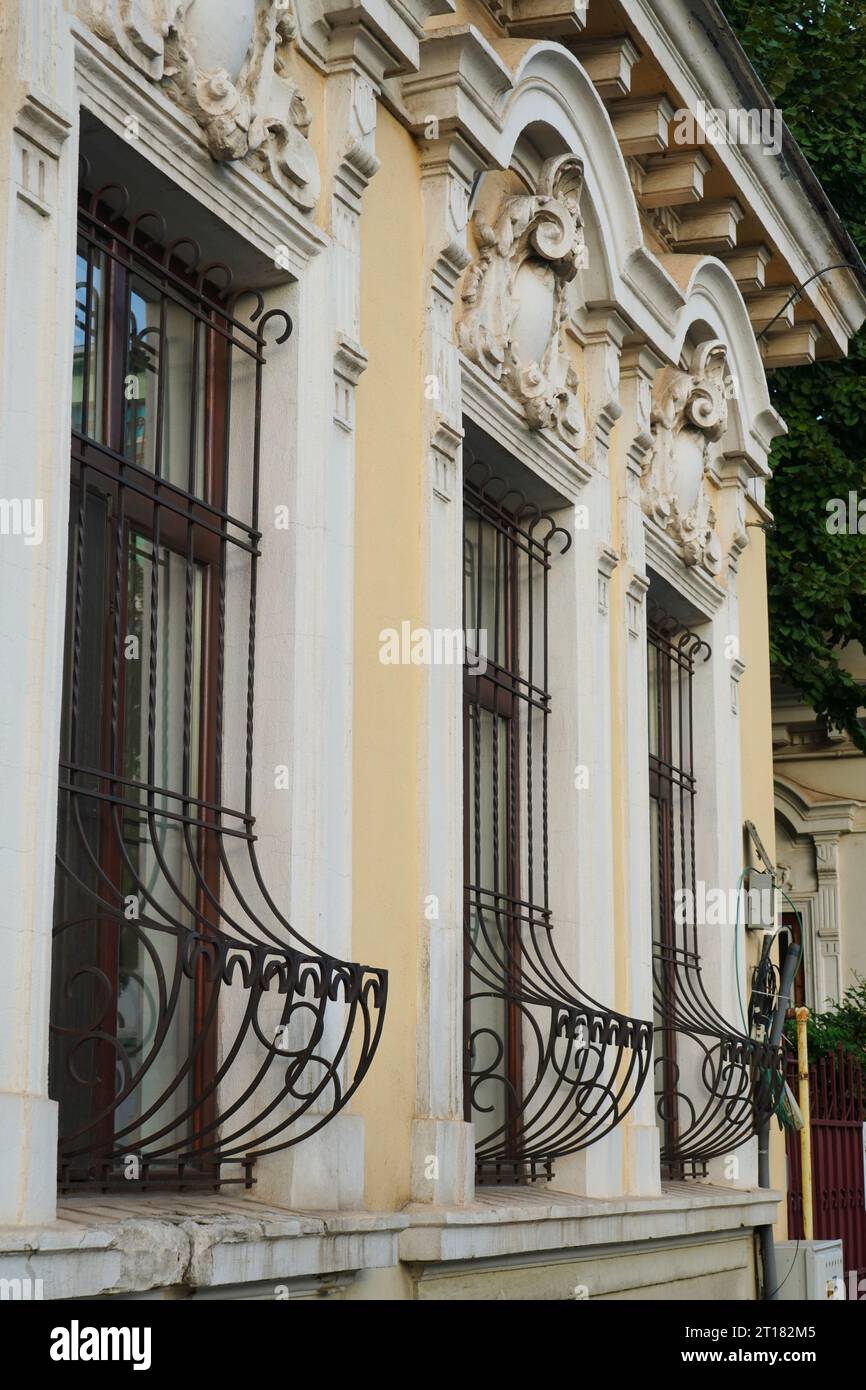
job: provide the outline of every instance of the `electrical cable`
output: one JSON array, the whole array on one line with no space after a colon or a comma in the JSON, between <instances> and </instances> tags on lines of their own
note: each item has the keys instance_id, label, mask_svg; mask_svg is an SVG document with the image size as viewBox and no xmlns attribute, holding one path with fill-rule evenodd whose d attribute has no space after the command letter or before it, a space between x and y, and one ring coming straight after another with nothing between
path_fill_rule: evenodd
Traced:
<instances>
[{"instance_id":1,"label":"electrical cable","mask_svg":"<svg viewBox=\"0 0 866 1390\"><path fill-rule=\"evenodd\" d=\"M734 945L734 959L738 1004L745 1033L750 1036L751 1030L743 1009L743 994L739 964L739 915L740 897L743 881L749 870L748 866L741 871L737 882L735 916ZM798 909L784 889L777 889L790 905L796 915L800 929L801 947L800 958L797 965L797 972L803 969L804 953L802 948L803 936L803 919ZM782 1090L772 1112L778 1116L784 1099L784 1088Z\"/></svg>"},{"instance_id":2,"label":"electrical cable","mask_svg":"<svg viewBox=\"0 0 866 1390\"><path fill-rule=\"evenodd\" d=\"M737 1000L745 1032L749 1034L749 1027L743 1008L743 993L740 974L739 961L739 914L740 896L743 882L746 875L749 871L748 866L742 870L737 883L735 915L734 946L734 956Z\"/></svg>"},{"instance_id":3,"label":"electrical cable","mask_svg":"<svg viewBox=\"0 0 866 1390\"><path fill-rule=\"evenodd\" d=\"M797 918L800 931L800 944L801 948L799 961L797 965L797 973L803 968L804 961L803 940L803 920L799 910L784 889L777 888L793 910ZM789 1269L785 1277L770 1294L766 1296L766 1301L772 1301L787 1281L793 1271L797 1258L801 1241L799 1234L796 1238L795 1249Z\"/></svg>"},{"instance_id":4,"label":"electrical cable","mask_svg":"<svg viewBox=\"0 0 866 1390\"><path fill-rule=\"evenodd\" d=\"M796 1238L795 1249L791 1264L785 1277L769 1295L766 1295L762 1301L772 1301L787 1281L793 1271L798 1255L801 1238L798 1234Z\"/></svg>"},{"instance_id":5,"label":"electrical cable","mask_svg":"<svg viewBox=\"0 0 866 1390\"><path fill-rule=\"evenodd\" d=\"M853 263L847 261L828 266L816 272L794 290L789 298L775 316L769 322L761 332L755 336L757 341L763 339L775 323L785 312L790 305L796 300L805 288L817 278L832 271L846 268L860 272L860 268Z\"/></svg>"}]
</instances>

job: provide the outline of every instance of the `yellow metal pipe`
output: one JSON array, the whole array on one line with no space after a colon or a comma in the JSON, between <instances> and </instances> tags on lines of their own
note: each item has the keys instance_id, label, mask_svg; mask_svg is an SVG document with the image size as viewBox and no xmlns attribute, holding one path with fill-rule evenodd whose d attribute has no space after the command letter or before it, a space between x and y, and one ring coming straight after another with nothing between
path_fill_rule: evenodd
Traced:
<instances>
[{"instance_id":1,"label":"yellow metal pipe","mask_svg":"<svg viewBox=\"0 0 866 1390\"><path fill-rule=\"evenodd\" d=\"M813 1238L813 1195L811 1149L807 1026L810 1010L806 1007L796 1008L799 1093L799 1105L803 1120L803 1127L800 1132L801 1154L803 1222L804 1239L810 1242Z\"/></svg>"}]
</instances>

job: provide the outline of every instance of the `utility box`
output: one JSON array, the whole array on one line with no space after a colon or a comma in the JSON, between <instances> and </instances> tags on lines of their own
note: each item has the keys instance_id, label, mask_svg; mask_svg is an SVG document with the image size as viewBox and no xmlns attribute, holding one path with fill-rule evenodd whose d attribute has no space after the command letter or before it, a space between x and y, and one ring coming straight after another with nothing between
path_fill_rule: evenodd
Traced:
<instances>
[{"instance_id":1,"label":"utility box","mask_svg":"<svg viewBox=\"0 0 866 1390\"><path fill-rule=\"evenodd\" d=\"M772 874L749 869L745 886L744 918L746 929L757 930L767 933L776 931L775 895L775 883Z\"/></svg>"},{"instance_id":2,"label":"utility box","mask_svg":"<svg viewBox=\"0 0 866 1390\"><path fill-rule=\"evenodd\" d=\"M844 1301L846 1297L844 1278L842 1240L815 1240L808 1242L801 1240L799 1244L795 1241L775 1242L779 1301Z\"/></svg>"}]
</instances>

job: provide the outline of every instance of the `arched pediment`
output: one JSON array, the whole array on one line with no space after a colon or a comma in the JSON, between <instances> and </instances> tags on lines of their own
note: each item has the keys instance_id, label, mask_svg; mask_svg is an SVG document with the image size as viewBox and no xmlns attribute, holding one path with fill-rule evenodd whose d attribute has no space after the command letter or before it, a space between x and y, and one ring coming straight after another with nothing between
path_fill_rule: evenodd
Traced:
<instances>
[{"instance_id":1,"label":"arched pediment","mask_svg":"<svg viewBox=\"0 0 866 1390\"><path fill-rule=\"evenodd\" d=\"M774 778L774 803L776 812L795 835L809 837L816 835L837 835L849 833L853 828L855 814L863 803L853 799L841 798L805 787L777 774Z\"/></svg>"},{"instance_id":2,"label":"arched pediment","mask_svg":"<svg viewBox=\"0 0 866 1390\"><path fill-rule=\"evenodd\" d=\"M686 355L686 346L697 327L702 338L714 337L724 343L727 350L727 368L734 388L729 397L728 421L724 439L725 453L746 453L757 473L767 473L767 458L773 439L787 431L784 423L771 404L765 371L745 302L729 269L715 257L674 255L659 258L671 276L677 280L683 290L685 302L677 317L672 356L676 363Z\"/></svg>"},{"instance_id":3,"label":"arched pediment","mask_svg":"<svg viewBox=\"0 0 866 1390\"><path fill-rule=\"evenodd\" d=\"M502 67L495 67L497 132L483 178L476 180L472 206L471 264L464 277L458 310L458 340L464 352L516 400L530 429L550 428L575 450L584 443L583 405L568 333L581 341L595 309L613 306L666 354L672 346L674 323L684 303L684 294L644 244L641 223L629 176L606 110L586 72L572 55L554 44L538 43L521 53L510 86L501 88Z\"/></svg>"},{"instance_id":4,"label":"arched pediment","mask_svg":"<svg viewBox=\"0 0 866 1390\"><path fill-rule=\"evenodd\" d=\"M428 219L447 229L438 274L441 283L463 283L456 304L456 333L463 352L516 400L530 429L551 428L574 449L581 448L583 410L597 423L618 419L618 349L625 337L644 344L667 377L658 388L669 400L653 402L655 435L650 439L649 410L638 441L666 475L656 497L645 490L645 509L657 519L673 501L663 525L686 564L720 574L725 556L746 544L744 492L752 478L765 477L771 440L785 428L770 403L763 363L739 288L725 265L711 257L667 254L650 249L631 178L607 109L581 62L559 44L501 41L494 46L469 26L449 29L425 42L422 72L402 88L425 150ZM461 219L454 214L454 185L474 190ZM722 394L711 429L696 403ZM737 481L736 516L720 493L723 479ZM571 189L564 200L561 173L568 167ZM682 395L684 408L665 423Z\"/></svg>"},{"instance_id":5,"label":"arched pediment","mask_svg":"<svg viewBox=\"0 0 866 1390\"><path fill-rule=\"evenodd\" d=\"M584 283L588 305L613 301L651 341L670 339L670 325L685 301L681 289L644 243L639 214L626 165L607 111L587 73L573 55L559 45L541 41L525 51L514 71L514 88L498 98L502 134L497 142L497 162L502 168L517 167L528 178L538 172L529 167L534 149L539 169L544 159L566 152L580 157L584 172L582 208L588 254Z\"/></svg>"}]
</instances>

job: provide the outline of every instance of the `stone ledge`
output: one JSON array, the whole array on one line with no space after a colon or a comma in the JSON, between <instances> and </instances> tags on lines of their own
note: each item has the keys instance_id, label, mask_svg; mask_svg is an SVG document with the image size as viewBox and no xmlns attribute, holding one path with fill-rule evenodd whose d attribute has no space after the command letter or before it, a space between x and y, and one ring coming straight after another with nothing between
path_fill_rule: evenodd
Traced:
<instances>
[{"instance_id":1,"label":"stone ledge","mask_svg":"<svg viewBox=\"0 0 866 1390\"><path fill-rule=\"evenodd\" d=\"M407 1219L399 1214L293 1212L236 1197L138 1197L84 1196L60 1200L56 1222L47 1226L0 1229L0 1277L42 1279L45 1298L62 1299L144 1293L156 1289L214 1289L260 1282L281 1282L391 1266L397 1262L397 1238Z\"/></svg>"},{"instance_id":2,"label":"stone ledge","mask_svg":"<svg viewBox=\"0 0 866 1390\"><path fill-rule=\"evenodd\" d=\"M295 1212L240 1197L211 1196L80 1196L59 1201L57 1222L43 1226L0 1229L0 1278L41 1280L46 1299L200 1294L218 1297L267 1296L267 1287L291 1283L296 1297L330 1292L360 1271L393 1267L399 1262L432 1266L567 1252L616 1254L655 1242L678 1244L723 1238L775 1221L779 1192L692 1184L671 1184L657 1197L583 1198L548 1190L506 1189L480 1191L473 1205L447 1208L414 1203L399 1213Z\"/></svg>"},{"instance_id":3,"label":"stone ledge","mask_svg":"<svg viewBox=\"0 0 866 1390\"><path fill-rule=\"evenodd\" d=\"M513 1188L479 1193L474 1205L460 1209L412 1206L404 1210L411 1223L399 1236L399 1259L415 1263L485 1259L544 1251L575 1250L747 1230L775 1222L781 1194L772 1190L727 1188L708 1184L668 1184L659 1197L625 1197L607 1200L587 1199L550 1191L536 1192Z\"/></svg>"}]
</instances>

